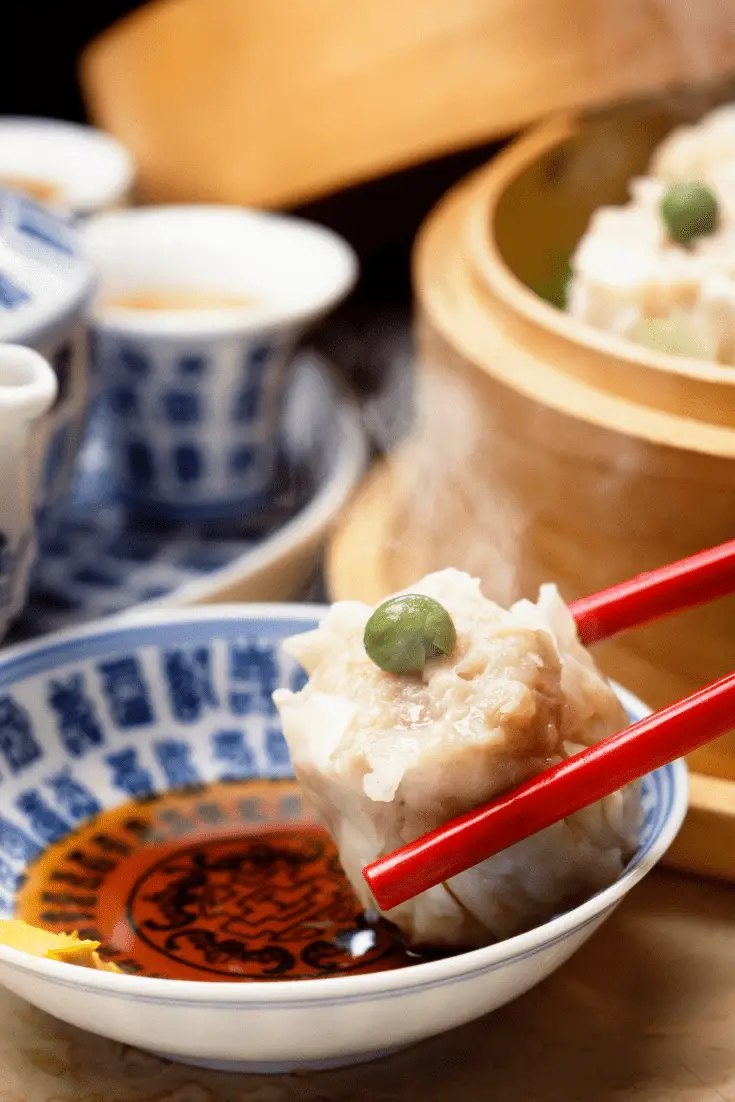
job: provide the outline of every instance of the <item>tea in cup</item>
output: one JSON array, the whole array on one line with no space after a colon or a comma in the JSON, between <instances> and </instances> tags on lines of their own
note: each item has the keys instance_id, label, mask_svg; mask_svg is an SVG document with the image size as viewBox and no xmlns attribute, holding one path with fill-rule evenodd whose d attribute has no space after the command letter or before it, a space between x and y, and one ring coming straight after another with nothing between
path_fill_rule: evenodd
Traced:
<instances>
[{"instance_id":1,"label":"tea in cup","mask_svg":"<svg viewBox=\"0 0 735 1102\"><path fill-rule=\"evenodd\" d=\"M332 232L298 219L220 206L172 206L113 212L89 220L82 234L88 255L99 272L100 285L92 320L95 372L112 421L112 447L119 486L124 499L135 509L183 521L237 519L269 502L277 494L282 400L295 345L305 328L349 292L358 270L352 249Z\"/></svg>"},{"instance_id":2,"label":"tea in cup","mask_svg":"<svg viewBox=\"0 0 735 1102\"><path fill-rule=\"evenodd\" d=\"M98 311L113 310L128 310L150 312L189 310L216 310L249 309L255 306L257 300L251 296L210 292L194 289L186 289L162 291L154 288L149 289L141 288L140 290L102 298L98 304Z\"/></svg>"}]
</instances>

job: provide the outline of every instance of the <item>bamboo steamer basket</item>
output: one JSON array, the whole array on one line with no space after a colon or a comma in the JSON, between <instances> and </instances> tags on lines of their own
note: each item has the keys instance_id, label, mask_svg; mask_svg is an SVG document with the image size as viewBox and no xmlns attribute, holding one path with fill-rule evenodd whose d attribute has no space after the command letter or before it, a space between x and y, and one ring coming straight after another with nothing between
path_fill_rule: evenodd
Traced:
<instances>
[{"instance_id":1,"label":"bamboo steamer basket","mask_svg":"<svg viewBox=\"0 0 735 1102\"><path fill-rule=\"evenodd\" d=\"M80 81L91 117L118 137L136 158L141 196L147 201L205 201L288 206L435 157L502 137L553 111L622 98L730 72L735 66L735 0L700 4L682 0L485 0L372 0L365 4L317 0L153 0L112 26L91 42L80 60Z\"/></svg>"},{"instance_id":2,"label":"bamboo steamer basket","mask_svg":"<svg viewBox=\"0 0 735 1102\"><path fill-rule=\"evenodd\" d=\"M455 565L481 577L487 594L505 605L552 579L568 601L735 535L735 372L733 368L658 354L575 321L542 299L532 288L550 289L596 207L624 200L628 178L642 172L654 147L673 126L735 96L730 86L550 121L506 149L494 161L450 191L429 218L418 239L414 259L418 393L416 428L394 457L371 474L333 540L327 561L332 596L375 600L410 584L427 571ZM735 598L728 598L607 642L596 653L604 670L657 708L735 669ZM693 812L670 857L678 865L735 879L735 733L691 755Z\"/></svg>"}]
</instances>

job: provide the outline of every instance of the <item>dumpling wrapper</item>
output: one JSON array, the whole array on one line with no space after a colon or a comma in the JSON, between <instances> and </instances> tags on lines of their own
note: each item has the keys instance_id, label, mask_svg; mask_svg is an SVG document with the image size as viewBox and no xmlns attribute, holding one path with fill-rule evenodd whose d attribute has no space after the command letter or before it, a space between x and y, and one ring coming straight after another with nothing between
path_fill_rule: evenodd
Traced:
<instances>
[{"instance_id":1,"label":"dumpling wrapper","mask_svg":"<svg viewBox=\"0 0 735 1102\"><path fill-rule=\"evenodd\" d=\"M578 638L572 616L553 585L542 587L538 602L522 601L507 611L482 596L479 581L457 570L447 570L428 576L410 590L438 599L452 615L459 641L452 657L431 659L420 676L397 677L380 670L366 655L362 635L373 608L358 602L340 602L331 607L318 629L289 639L285 648L303 664L310 680L298 694L283 689L274 694L296 774L303 791L335 841L345 871L366 910L378 909L361 872L365 865L627 725L625 712ZM640 820L639 786L632 785L395 909L386 915L414 945L481 946L532 926L615 880L636 845Z\"/></svg>"}]
</instances>

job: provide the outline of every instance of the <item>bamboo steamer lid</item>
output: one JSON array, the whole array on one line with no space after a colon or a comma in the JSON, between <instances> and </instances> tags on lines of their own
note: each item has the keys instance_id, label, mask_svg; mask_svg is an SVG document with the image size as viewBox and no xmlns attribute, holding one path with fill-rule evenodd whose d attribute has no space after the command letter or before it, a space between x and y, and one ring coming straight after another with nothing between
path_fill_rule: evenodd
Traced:
<instances>
[{"instance_id":1,"label":"bamboo steamer lid","mask_svg":"<svg viewBox=\"0 0 735 1102\"><path fill-rule=\"evenodd\" d=\"M374 0L362 5L323 0L153 0L102 34L84 52L79 73L91 116L130 148L138 164L141 195L149 201L217 201L269 206L290 205L393 170L502 136L560 109L609 102L654 90L722 75L735 69L735 0L698 4L685 0L471 0Z\"/></svg>"},{"instance_id":2,"label":"bamboo steamer lid","mask_svg":"<svg viewBox=\"0 0 735 1102\"><path fill-rule=\"evenodd\" d=\"M538 298L525 284L547 278L559 249L568 253L597 205L624 196L627 179L642 167L659 138L678 120L697 116L713 101L712 94L691 93L675 102L638 104L545 124L450 192L429 219L417 243L414 268L419 408L417 427L396 458L373 475L332 544L328 575L333 596L376 600L434 569L457 565L481 576L487 593L505 605L553 578L568 601L735 535L735 369L656 355L582 326ZM735 668L735 600L730 598L625 636L599 649L603 668L654 706L662 706ZM728 736L693 757L704 772L735 778L735 736ZM723 87L716 95L730 99L733 89Z\"/></svg>"}]
</instances>

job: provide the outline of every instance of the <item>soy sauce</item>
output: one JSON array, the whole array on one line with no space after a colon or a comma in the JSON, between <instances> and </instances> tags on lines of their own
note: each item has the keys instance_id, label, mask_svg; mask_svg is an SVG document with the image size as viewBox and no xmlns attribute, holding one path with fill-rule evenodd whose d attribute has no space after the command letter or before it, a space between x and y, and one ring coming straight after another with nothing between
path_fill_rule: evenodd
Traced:
<instances>
[{"instance_id":1,"label":"soy sauce","mask_svg":"<svg viewBox=\"0 0 735 1102\"><path fill-rule=\"evenodd\" d=\"M202 789L173 792L142 802L130 802L94 817L73 834L49 847L32 866L17 898L16 917L55 931L78 931L82 937L102 941L102 954L127 972L183 980L234 981L322 978L406 967L420 959L406 952L387 924L367 920L339 864L335 848L325 831L307 816L295 781L257 781L220 783Z\"/></svg>"}]
</instances>

